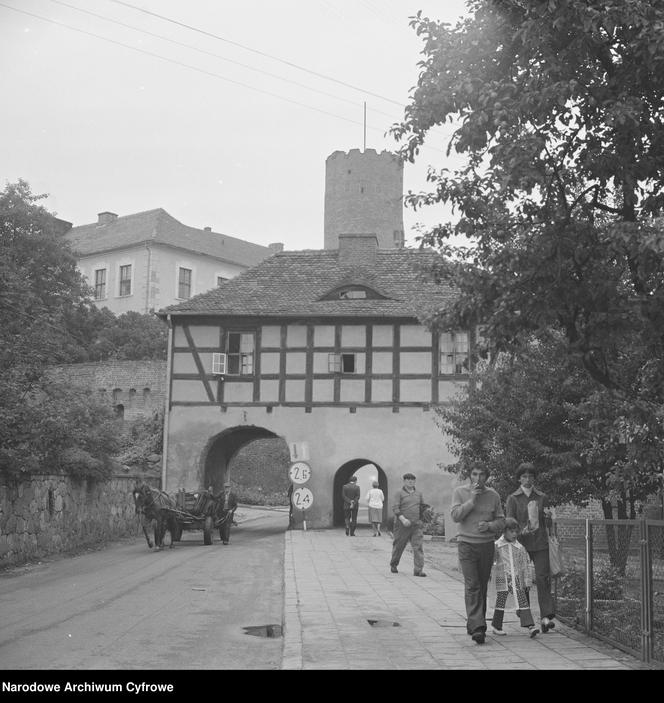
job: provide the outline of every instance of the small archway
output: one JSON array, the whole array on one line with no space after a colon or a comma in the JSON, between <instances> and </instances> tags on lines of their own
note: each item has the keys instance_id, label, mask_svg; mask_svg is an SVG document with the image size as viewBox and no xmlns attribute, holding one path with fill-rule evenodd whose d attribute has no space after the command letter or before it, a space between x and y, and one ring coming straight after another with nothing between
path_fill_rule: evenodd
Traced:
<instances>
[{"instance_id":1,"label":"small archway","mask_svg":"<svg viewBox=\"0 0 664 703\"><path fill-rule=\"evenodd\" d=\"M342 489L351 477L365 467L369 467L372 474L377 477L379 485L384 494L385 499L383 509L383 520L382 524L385 525L389 515L389 502L387 477L382 469L377 463L370 460L361 458L351 460L342 465L335 473L333 487L333 526L336 527L344 526L343 502ZM361 501L364 501L366 490L361 495Z\"/></svg>"},{"instance_id":2,"label":"small archway","mask_svg":"<svg viewBox=\"0 0 664 703\"><path fill-rule=\"evenodd\" d=\"M201 457L202 464L201 471L205 487L211 487L216 494L222 490L224 482L231 481L239 502L258 504L287 504L286 492L289 484L288 474L289 458L288 446L285 440L269 430L256 426L237 426L226 430L211 438Z\"/></svg>"}]
</instances>

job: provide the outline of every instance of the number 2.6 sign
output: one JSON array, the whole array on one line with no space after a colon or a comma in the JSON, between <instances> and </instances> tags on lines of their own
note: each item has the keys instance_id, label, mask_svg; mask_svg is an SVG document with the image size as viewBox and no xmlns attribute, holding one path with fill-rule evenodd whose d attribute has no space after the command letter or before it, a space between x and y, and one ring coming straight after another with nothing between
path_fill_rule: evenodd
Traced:
<instances>
[{"instance_id":1,"label":"number 2.6 sign","mask_svg":"<svg viewBox=\"0 0 664 703\"><path fill-rule=\"evenodd\" d=\"M292 463L289 469L289 477L293 484L304 484L311 478L311 468L305 461L298 461L293 463Z\"/></svg>"}]
</instances>

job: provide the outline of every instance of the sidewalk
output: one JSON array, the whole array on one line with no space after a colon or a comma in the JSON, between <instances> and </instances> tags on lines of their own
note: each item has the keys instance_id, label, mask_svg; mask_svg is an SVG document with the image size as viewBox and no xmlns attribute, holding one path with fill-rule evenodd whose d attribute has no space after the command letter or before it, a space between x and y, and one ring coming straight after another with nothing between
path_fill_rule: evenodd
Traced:
<instances>
[{"instance_id":1,"label":"sidewalk","mask_svg":"<svg viewBox=\"0 0 664 703\"><path fill-rule=\"evenodd\" d=\"M506 613L504 628L509 634L501 638L488 633L485 645L476 645L466 633L463 584L458 576L425 566L427 578L414 578L412 553L408 546L401 560L398 575L390 572L391 537L387 533L373 539L370 529L358 528L356 537L346 537L343 529L288 531L285 537L285 596L283 669L501 669L622 670L651 668L632 657L557 622L556 629L531 640L520 627L515 612Z\"/></svg>"}]
</instances>

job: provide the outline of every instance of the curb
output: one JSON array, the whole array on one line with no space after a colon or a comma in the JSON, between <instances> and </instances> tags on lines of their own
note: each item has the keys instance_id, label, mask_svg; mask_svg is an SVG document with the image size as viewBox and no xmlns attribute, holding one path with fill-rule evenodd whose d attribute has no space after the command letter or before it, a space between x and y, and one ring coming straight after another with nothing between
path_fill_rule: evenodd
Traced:
<instances>
[{"instance_id":1,"label":"curb","mask_svg":"<svg viewBox=\"0 0 664 703\"><path fill-rule=\"evenodd\" d=\"M299 600L298 596L292 543L293 537L293 531L286 531L284 541L284 615L282 661L281 670L302 670L302 626L299 614Z\"/></svg>"}]
</instances>

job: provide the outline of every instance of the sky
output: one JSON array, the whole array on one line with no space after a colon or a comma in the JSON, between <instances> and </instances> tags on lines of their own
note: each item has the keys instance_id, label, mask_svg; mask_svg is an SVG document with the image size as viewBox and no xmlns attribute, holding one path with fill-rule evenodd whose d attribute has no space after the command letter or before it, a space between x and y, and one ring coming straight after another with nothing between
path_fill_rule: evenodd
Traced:
<instances>
[{"instance_id":1,"label":"sky","mask_svg":"<svg viewBox=\"0 0 664 703\"><path fill-rule=\"evenodd\" d=\"M396 150L398 145L385 131L403 117L403 109L416 82L423 44L408 22L418 10L432 19L454 23L466 10L461 0L187 0L0 0L0 96L0 188L21 178L37 193L49 194L40 204L75 226L95 222L99 212L110 211L122 216L161 207L182 223L263 244L282 242L287 250L322 248L325 160L333 152L365 147L364 106L366 102L366 148ZM426 190L426 166L452 166L444 154L450 130L441 128L429 138L416 163L404 165L404 192ZM449 218L449 212L437 208L404 213L407 246L415 243L417 224L426 227Z\"/></svg>"}]
</instances>

